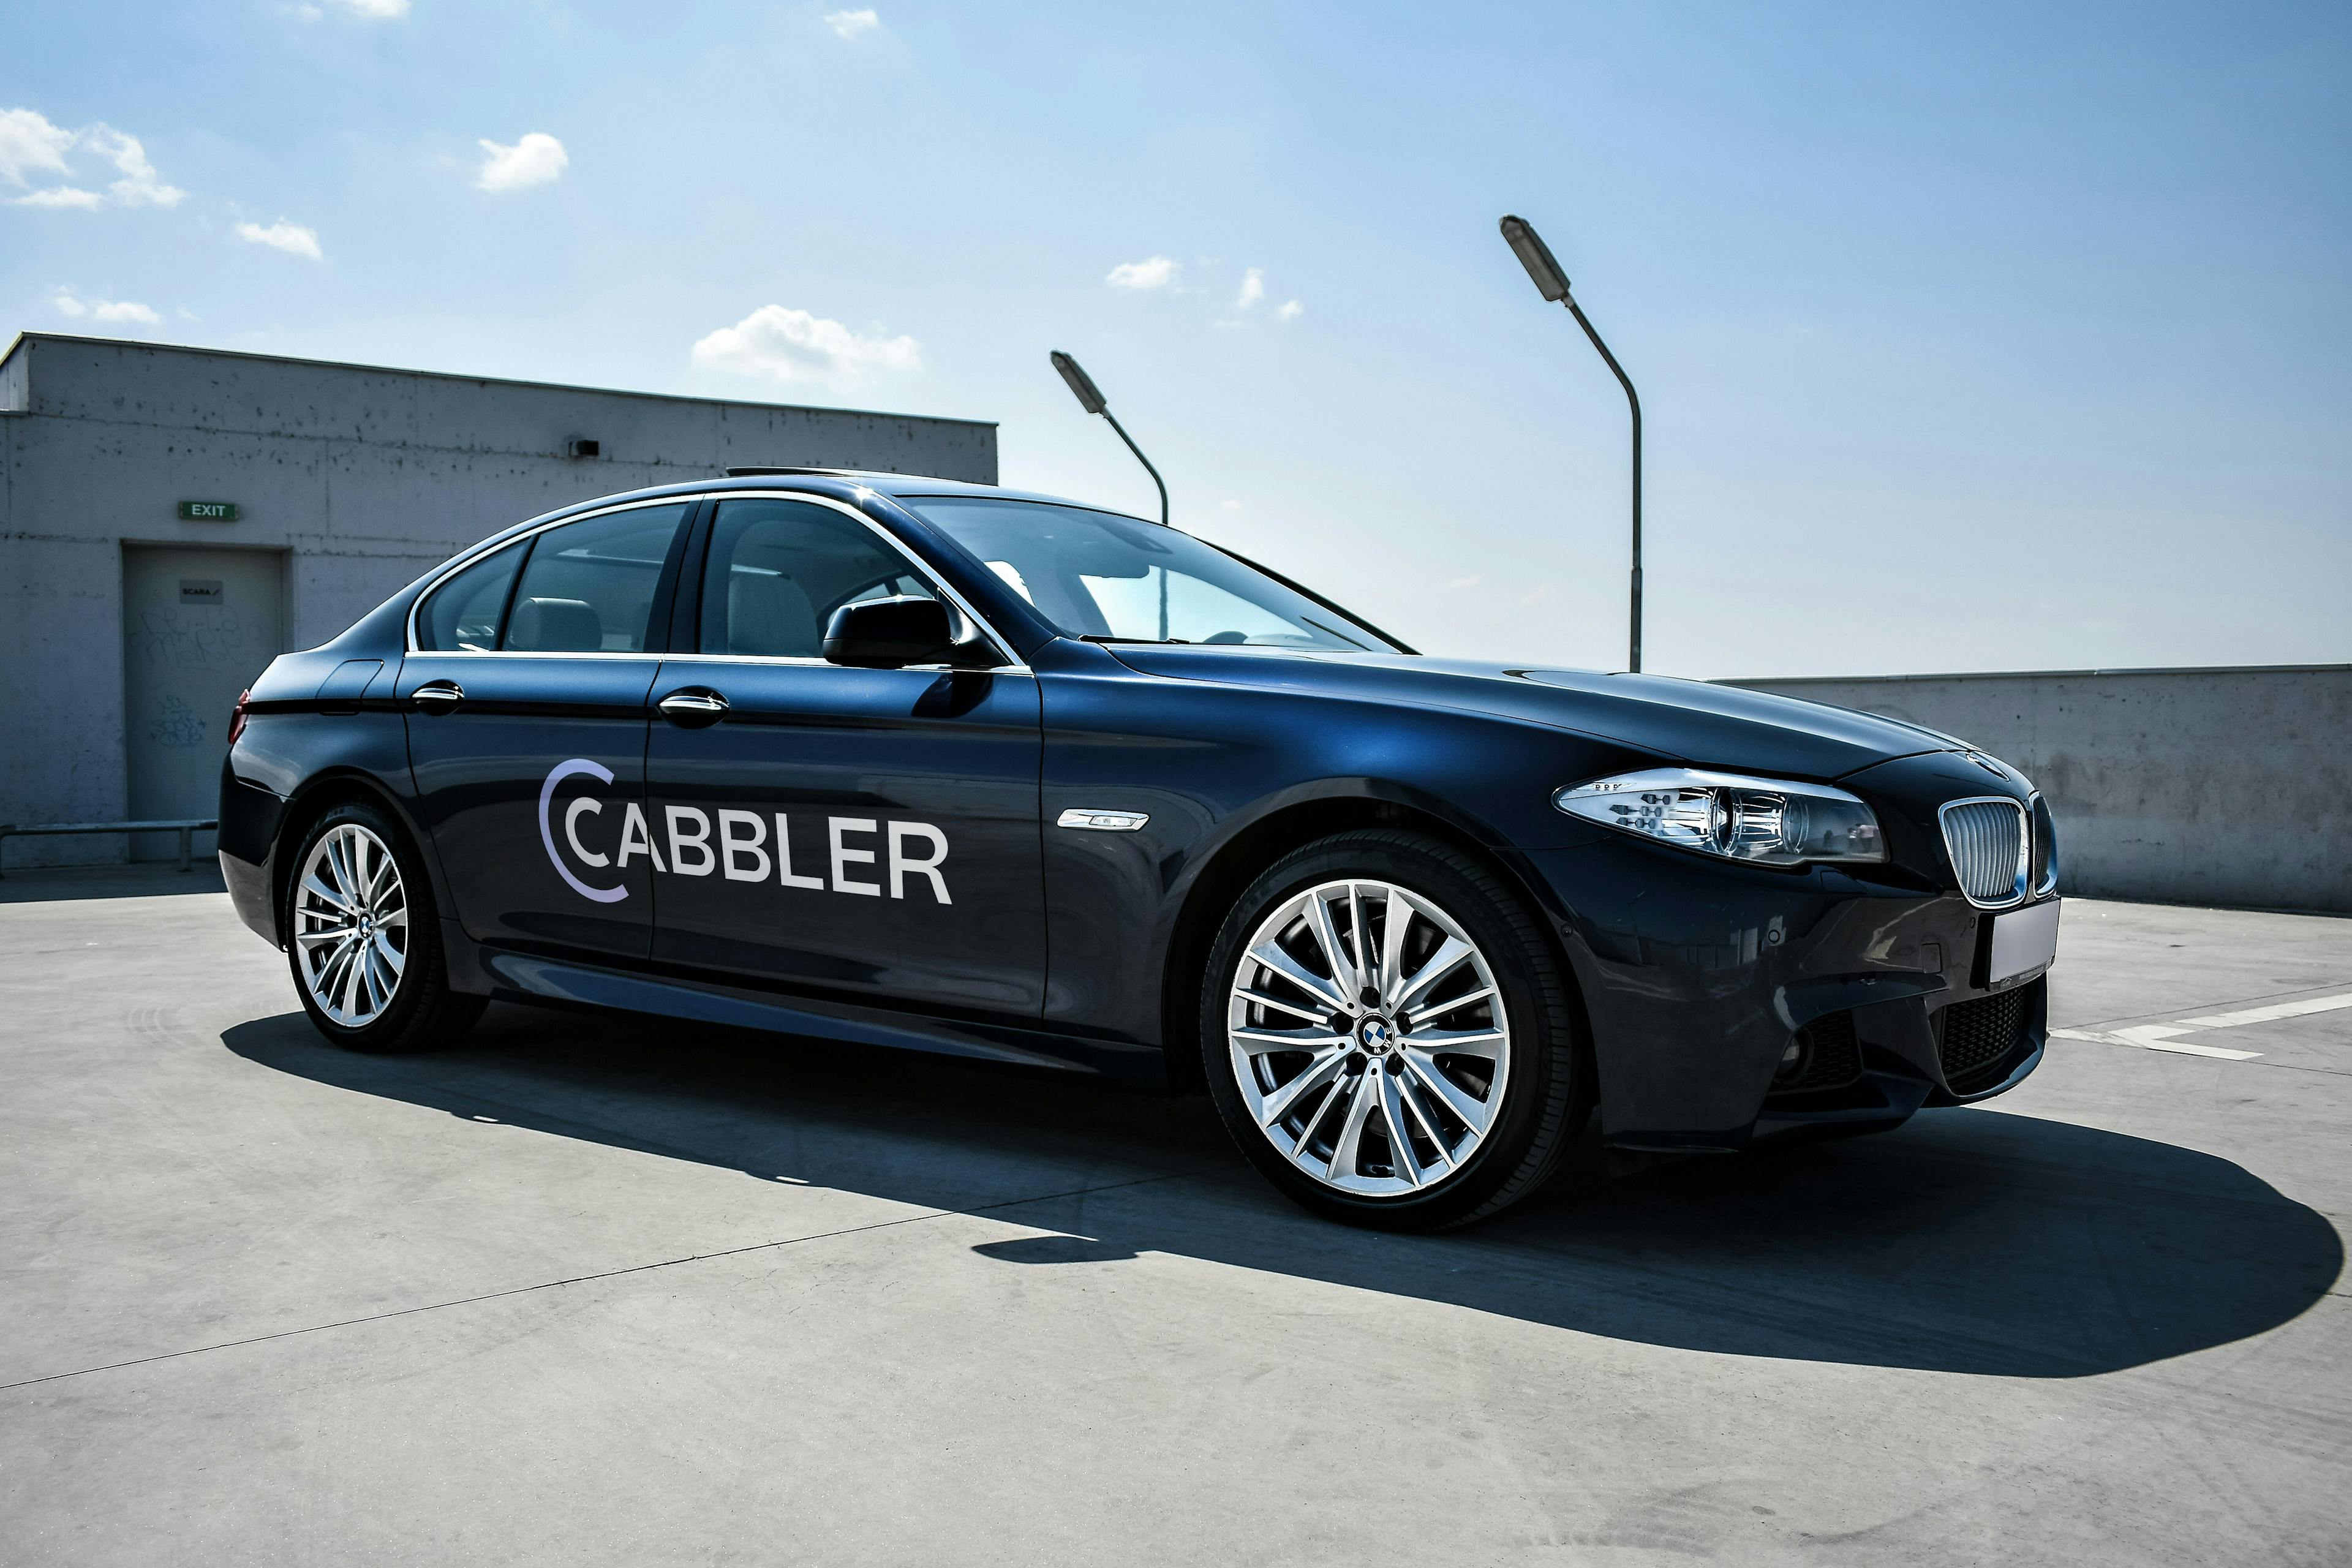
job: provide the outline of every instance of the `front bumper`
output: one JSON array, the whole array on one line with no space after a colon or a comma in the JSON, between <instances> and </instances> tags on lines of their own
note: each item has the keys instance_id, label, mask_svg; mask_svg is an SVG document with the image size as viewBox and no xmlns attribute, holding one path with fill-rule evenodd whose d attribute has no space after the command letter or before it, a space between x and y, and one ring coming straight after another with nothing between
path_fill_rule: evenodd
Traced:
<instances>
[{"instance_id":1,"label":"front bumper","mask_svg":"<svg viewBox=\"0 0 2352 1568\"><path fill-rule=\"evenodd\" d=\"M1866 881L1829 868L1780 871L1706 861L1677 850L1615 837L1573 848L1528 855L1544 881L1581 989L1591 1030L1603 1138L1623 1148L1736 1149L1767 1138L1892 1127L1922 1107L1973 1102L2011 1089L2039 1064L2046 1035L2046 983L2038 973L1995 986L1979 984L1990 918L1958 894ZM1800 1045L1801 1071L1776 1083L1792 1040Z\"/></svg>"}]
</instances>

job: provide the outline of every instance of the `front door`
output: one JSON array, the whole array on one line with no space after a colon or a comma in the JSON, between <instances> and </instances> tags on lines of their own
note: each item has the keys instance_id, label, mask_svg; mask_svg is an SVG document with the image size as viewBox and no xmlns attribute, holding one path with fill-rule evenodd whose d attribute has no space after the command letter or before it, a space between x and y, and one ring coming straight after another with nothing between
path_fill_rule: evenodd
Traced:
<instances>
[{"instance_id":1,"label":"front door","mask_svg":"<svg viewBox=\"0 0 2352 1568\"><path fill-rule=\"evenodd\" d=\"M821 658L822 630L834 609L858 598L938 593L928 575L864 520L814 500L741 497L719 502L703 555L695 653L662 664L647 750L647 797L656 836L656 958L809 990L901 1000L935 1007L1034 1016L1042 1010L1045 952L1038 799L1041 735L1037 682L1024 671L846 668Z\"/></svg>"},{"instance_id":2,"label":"front door","mask_svg":"<svg viewBox=\"0 0 2352 1568\"><path fill-rule=\"evenodd\" d=\"M457 573L430 594L416 614L418 650L404 660L397 690L408 703L409 750L419 805L465 931L476 940L511 947L582 950L642 960L650 947L655 894L649 858L625 853L631 828L644 836L644 760L649 696L660 657L648 639L692 503L669 503L599 514L546 530Z\"/></svg>"}]
</instances>

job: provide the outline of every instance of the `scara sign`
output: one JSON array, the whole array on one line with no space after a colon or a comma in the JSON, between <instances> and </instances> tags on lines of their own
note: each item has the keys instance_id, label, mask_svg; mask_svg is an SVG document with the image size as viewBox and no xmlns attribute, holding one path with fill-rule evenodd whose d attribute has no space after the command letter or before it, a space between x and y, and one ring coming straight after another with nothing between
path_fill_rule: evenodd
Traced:
<instances>
[{"instance_id":1,"label":"scara sign","mask_svg":"<svg viewBox=\"0 0 2352 1568\"><path fill-rule=\"evenodd\" d=\"M600 885L642 857L656 874L690 877L721 876L729 880L847 895L907 899L911 887L943 906L952 903L943 869L950 847L945 832L926 822L827 816L820 837L805 823L796 829L788 813L672 805L663 807L664 830L658 842L637 802L622 802L617 812L594 794L579 794L562 810L560 832L553 809L558 788L568 780L583 777L609 786L615 775L591 759L572 759L551 770L540 793L538 820L545 850L561 879L578 894L597 903L615 903L629 896L625 885ZM794 872L794 833L814 839L814 857L803 861L826 875Z\"/></svg>"}]
</instances>

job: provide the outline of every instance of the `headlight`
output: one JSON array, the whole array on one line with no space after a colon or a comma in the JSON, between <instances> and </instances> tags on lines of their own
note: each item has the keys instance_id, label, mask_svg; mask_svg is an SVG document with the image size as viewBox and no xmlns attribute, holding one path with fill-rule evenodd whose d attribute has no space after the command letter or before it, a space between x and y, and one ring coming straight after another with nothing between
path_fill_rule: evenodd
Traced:
<instances>
[{"instance_id":1,"label":"headlight","mask_svg":"<svg viewBox=\"0 0 2352 1568\"><path fill-rule=\"evenodd\" d=\"M1811 862L1880 862L1887 858L1882 834L1871 809L1851 793L1822 785L1671 767L1611 776L1557 791L1553 804L1570 815L1690 850L1755 864L1790 866Z\"/></svg>"}]
</instances>

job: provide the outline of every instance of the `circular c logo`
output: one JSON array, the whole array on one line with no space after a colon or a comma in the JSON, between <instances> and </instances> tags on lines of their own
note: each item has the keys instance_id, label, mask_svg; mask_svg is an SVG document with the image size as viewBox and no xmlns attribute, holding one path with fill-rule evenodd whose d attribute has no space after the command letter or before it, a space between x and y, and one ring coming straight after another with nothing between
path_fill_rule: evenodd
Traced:
<instances>
[{"instance_id":1,"label":"circular c logo","mask_svg":"<svg viewBox=\"0 0 2352 1568\"><path fill-rule=\"evenodd\" d=\"M585 775L609 785L614 775L597 763L584 759L571 759L557 765L545 779L539 801L538 820L544 848L558 873L573 890L597 903L614 903L628 897L626 887L593 888L583 882L566 865L558 851L552 834L550 813L552 800L557 785L569 777ZM576 821L577 809L583 803L575 802L575 814L567 819L568 831Z\"/></svg>"}]
</instances>

